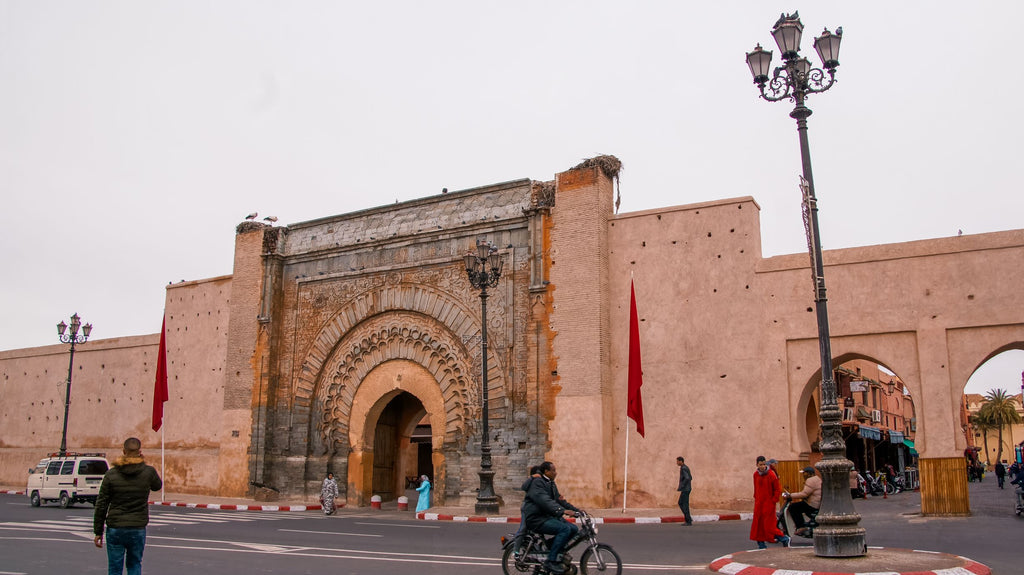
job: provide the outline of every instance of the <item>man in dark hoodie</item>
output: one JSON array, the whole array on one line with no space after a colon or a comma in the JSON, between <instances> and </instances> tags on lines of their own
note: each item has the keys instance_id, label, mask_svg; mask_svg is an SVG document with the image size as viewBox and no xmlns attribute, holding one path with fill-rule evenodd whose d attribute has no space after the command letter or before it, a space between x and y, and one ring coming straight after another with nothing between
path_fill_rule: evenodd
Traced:
<instances>
[{"instance_id":1,"label":"man in dark hoodie","mask_svg":"<svg viewBox=\"0 0 1024 575\"><path fill-rule=\"evenodd\" d=\"M94 511L94 542L97 547L103 547L104 527L106 523L108 570L109 575L121 575L123 568L127 567L127 575L141 575L141 565L146 537L146 527L149 521L148 500L150 491L159 491L162 487L162 481L155 469L145 463L141 450L141 441L135 437L125 440L123 447L123 456L117 458L102 480Z\"/></svg>"},{"instance_id":2,"label":"man in dark hoodie","mask_svg":"<svg viewBox=\"0 0 1024 575\"><path fill-rule=\"evenodd\" d=\"M560 494L554 482L557 475L557 469L553 463L546 461L540 465L541 476L523 485L528 489L522 509L526 518L527 528L533 531L554 536L545 566L548 571L558 574L565 572L558 557L563 547L579 530L576 526L567 522L563 516L571 516L580 510L564 499Z\"/></svg>"}]
</instances>

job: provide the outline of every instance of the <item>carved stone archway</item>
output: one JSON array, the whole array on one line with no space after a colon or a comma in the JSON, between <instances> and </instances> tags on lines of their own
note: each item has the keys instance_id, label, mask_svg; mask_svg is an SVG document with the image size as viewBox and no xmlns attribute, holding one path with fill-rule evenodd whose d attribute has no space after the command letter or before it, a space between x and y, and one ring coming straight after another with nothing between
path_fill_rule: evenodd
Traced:
<instances>
[{"instance_id":1,"label":"carved stone archway","mask_svg":"<svg viewBox=\"0 0 1024 575\"><path fill-rule=\"evenodd\" d=\"M440 487L444 485L446 475L444 447L446 424L445 400L440 388L429 371L418 363L401 358L380 364L365 377L356 392L349 420L348 442L351 446L348 464L348 503L362 506L369 505L373 484L374 442L375 424L386 406L398 395L407 392L420 401L430 422L432 434L432 460L434 468L434 485ZM421 411L405 422L407 427L414 427L421 416ZM438 504L443 502L444 488L436 488L434 497Z\"/></svg>"}]
</instances>

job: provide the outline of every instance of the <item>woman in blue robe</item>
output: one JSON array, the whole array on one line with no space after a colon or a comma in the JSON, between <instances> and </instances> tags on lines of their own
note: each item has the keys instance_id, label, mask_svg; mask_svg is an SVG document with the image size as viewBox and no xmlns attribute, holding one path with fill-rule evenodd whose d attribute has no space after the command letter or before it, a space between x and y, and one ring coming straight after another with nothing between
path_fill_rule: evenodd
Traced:
<instances>
[{"instance_id":1,"label":"woman in blue robe","mask_svg":"<svg viewBox=\"0 0 1024 575\"><path fill-rule=\"evenodd\" d=\"M419 494L416 509L417 513L425 511L430 507L430 497L431 485L426 475L421 475L421 484L416 490Z\"/></svg>"}]
</instances>

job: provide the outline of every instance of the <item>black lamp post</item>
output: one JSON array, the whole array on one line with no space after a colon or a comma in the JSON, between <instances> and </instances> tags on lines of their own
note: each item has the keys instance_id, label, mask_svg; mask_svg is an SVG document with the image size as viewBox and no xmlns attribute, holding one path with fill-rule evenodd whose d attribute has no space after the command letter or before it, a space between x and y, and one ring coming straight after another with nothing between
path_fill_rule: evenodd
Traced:
<instances>
[{"instance_id":1,"label":"black lamp post","mask_svg":"<svg viewBox=\"0 0 1024 575\"><path fill-rule=\"evenodd\" d=\"M489 442L488 376L487 307L488 287L496 287L502 271L503 262L495 247L479 238L475 252L467 253L464 258L467 275L472 286L480 291L482 318L481 344L482 348L482 427L480 483L475 510L478 514L497 514L499 510L498 499L494 493L491 453Z\"/></svg>"},{"instance_id":2,"label":"black lamp post","mask_svg":"<svg viewBox=\"0 0 1024 575\"><path fill-rule=\"evenodd\" d=\"M822 438L820 444L823 459L816 466L822 477L822 500L814 536L815 555L822 557L858 557L866 554L865 529L859 526L860 516L854 510L849 486L849 475L854 465L845 457L845 443L842 436L842 415L838 403L832 363L823 264L806 122L812 111L805 106L806 95L827 91L834 85L842 32L839 27L834 34L826 30L813 42L824 69L812 67L810 61L799 54L803 26L797 12L790 15L783 14L771 31L782 55L783 63L769 74L772 54L758 46L746 55L747 63L763 99L774 102L786 99L796 103L790 116L797 121L802 165L803 216L812 266L822 374L820 412Z\"/></svg>"},{"instance_id":3,"label":"black lamp post","mask_svg":"<svg viewBox=\"0 0 1024 575\"><path fill-rule=\"evenodd\" d=\"M58 336L61 342L66 343L71 343L70 356L66 389L62 437L59 454L62 458L67 453L66 444L70 398L73 370L73 362L76 344L83 343L88 339L92 329L92 325L87 323L83 326L77 313L71 317L70 333L66 333L68 326L62 321L57 325L58 331ZM82 335L77 334L81 326Z\"/></svg>"}]
</instances>

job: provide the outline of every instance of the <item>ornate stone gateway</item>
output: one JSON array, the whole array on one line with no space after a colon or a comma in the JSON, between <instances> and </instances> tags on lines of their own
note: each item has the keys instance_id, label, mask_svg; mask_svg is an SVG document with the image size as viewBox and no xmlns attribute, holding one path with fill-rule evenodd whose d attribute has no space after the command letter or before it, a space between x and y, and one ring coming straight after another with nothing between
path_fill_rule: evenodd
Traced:
<instances>
[{"instance_id":1,"label":"ornate stone gateway","mask_svg":"<svg viewBox=\"0 0 1024 575\"><path fill-rule=\"evenodd\" d=\"M261 333L255 359L265 366L265 392L254 396L252 477L283 491L314 493L327 470L346 480L343 489L351 505L367 505L375 493L386 500L399 496L422 466L431 470L435 505L449 499L473 499L481 439L480 314L464 269L462 254L482 236L497 245L507 273L493 290L489 315L488 391L493 450L503 472L495 480L505 489L519 484L529 461L542 460L548 443L546 426L540 425L538 396L550 393L527 381L529 351L547 349L547 334L530 315L531 287L541 283L531 261L540 237L534 185L525 181L420 202L263 231ZM428 465L420 464L420 446L412 440L414 430L430 428Z\"/></svg>"}]
</instances>

